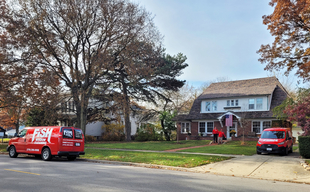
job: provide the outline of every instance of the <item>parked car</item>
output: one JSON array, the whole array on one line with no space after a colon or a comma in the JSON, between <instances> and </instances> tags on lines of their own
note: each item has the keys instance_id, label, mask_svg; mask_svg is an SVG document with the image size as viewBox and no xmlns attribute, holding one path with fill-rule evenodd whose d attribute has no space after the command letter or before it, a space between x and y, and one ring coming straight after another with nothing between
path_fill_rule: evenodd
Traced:
<instances>
[{"instance_id":1,"label":"parked car","mask_svg":"<svg viewBox=\"0 0 310 192\"><path fill-rule=\"evenodd\" d=\"M287 155L293 151L293 142L291 130L288 128L267 128L262 132L261 136L258 141L256 147L257 145L257 154L266 153L277 153L283 155Z\"/></svg>"},{"instance_id":2,"label":"parked car","mask_svg":"<svg viewBox=\"0 0 310 192\"><path fill-rule=\"evenodd\" d=\"M20 131L18 135L10 140L7 149L11 158L16 158L20 154L29 154L37 156L41 156L42 159L46 161L51 160L53 156L67 156L68 160L74 160L80 155L84 155L84 137L83 133L81 129L72 127L50 126L44 126L40 127L27 127Z\"/></svg>"}]
</instances>

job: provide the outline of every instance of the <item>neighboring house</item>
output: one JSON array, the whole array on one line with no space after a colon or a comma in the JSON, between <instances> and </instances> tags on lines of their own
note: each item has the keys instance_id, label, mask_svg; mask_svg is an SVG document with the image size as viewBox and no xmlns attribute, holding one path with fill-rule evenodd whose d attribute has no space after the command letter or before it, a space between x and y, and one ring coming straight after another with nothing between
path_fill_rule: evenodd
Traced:
<instances>
[{"instance_id":1,"label":"neighboring house","mask_svg":"<svg viewBox=\"0 0 310 192\"><path fill-rule=\"evenodd\" d=\"M59 120L58 123L59 126L73 126L74 120L76 116L75 112L76 108L73 101L71 99L67 99L67 100L61 103L61 109L62 119ZM97 137L101 137L104 131L102 127L105 123L101 121L96 121L94 122L88 123L86 126L86 131L85 135L89 135ZM141 125L139 111L143 110L138 107L132 104L131 108L135 111L130 114L131 130L131 135L135 135L137 131L138 127L142 126ZM89 103L89 107L91 108L98 107L102 107L104 104L106 108L109 103L103 103L99 101L93 100L92 99ZM115 118L116 115L111 112L106 112L106 117L113 118ZM121 123L124 124L124 118L121 114L120 119Z\"/></svg>"},{"instance_id":2,"label":"neighboring house","mask_svg":"<svg viewBox=\"0 0 310 192\"><path fill-rule=\"evenodd\" d=\"M265 128L277 126L285 126L290 128L291 124L285 121L279 121L273 116L272 109L280 104L288 97L288 93L275 76L274 77L263 78L215 83L214 83L209 86L194 102L189 114L185 115L180 115L173 119L177 121L178 134L180 140L191 139L211 139L212 135L212 130L216 127L220 130L222 129L228 138L233 137L234 136L229 134L232 129L236 132L234 139L239 139L244 134L248 139L257 139L257 137Z\"/></svg>"},{"instance_id":3,"label":"neighboring house","mask_svg":"<svg viewBox=\"0 0 310 192\"><path fill-rule=\"evenodd\" d=\"M2 127L0 127L0 138L2 138L6 136L6 130Z\"/></svg>"}]
</instances>

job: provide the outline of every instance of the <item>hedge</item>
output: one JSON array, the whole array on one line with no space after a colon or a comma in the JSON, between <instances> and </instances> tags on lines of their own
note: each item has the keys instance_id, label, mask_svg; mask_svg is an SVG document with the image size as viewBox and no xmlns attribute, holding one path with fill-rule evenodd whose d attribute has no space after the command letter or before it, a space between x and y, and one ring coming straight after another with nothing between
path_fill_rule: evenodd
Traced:
<instances>
[{"instance_id":1,"label":"hedge","mask_svg":"<svg viewBox=\"0 0 310 192\"><path fill-rule=\"evenodd\" d=\"M298 137L299 147L299 152L302 157L306 158L310 158L310 136L300 136Z\"/></svg>"}]
</instances>

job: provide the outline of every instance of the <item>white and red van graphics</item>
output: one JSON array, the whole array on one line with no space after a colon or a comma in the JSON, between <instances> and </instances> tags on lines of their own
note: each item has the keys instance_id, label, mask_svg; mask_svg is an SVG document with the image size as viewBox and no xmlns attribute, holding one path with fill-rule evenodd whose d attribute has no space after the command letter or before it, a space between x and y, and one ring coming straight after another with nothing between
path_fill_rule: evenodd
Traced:
<instances>
[{"instance_id":1,"label":"white and red van graphics","mask_svg":"<svg viewBox=\"0 0 310 192\"><path fill-rule=\"evenodd\" d=\"M293 151L293 142L291 130L288 128L267 128L269 129L264 129L264 130L256 145L257 153L257 154L266 153L278 153L283 155L287 155Z\"/></svg>"},{"instance_id":2,"label":"white and red van graphics","mask_svg":"<svg viewBox=\"0 0 310 192\"><path fill-rule=\"evenodd\" d=\"M10 157L16 157L20 153L37 155L38 157L40 154L43 160L50 160L54 156L67 156L69 160L73 160L80 155L84 155L84 136L81 129L72 127L50 126L42 127L27 127L22 130L16 137L11 139L7 148L9 152Z\"/></svg>"}]
</instances>

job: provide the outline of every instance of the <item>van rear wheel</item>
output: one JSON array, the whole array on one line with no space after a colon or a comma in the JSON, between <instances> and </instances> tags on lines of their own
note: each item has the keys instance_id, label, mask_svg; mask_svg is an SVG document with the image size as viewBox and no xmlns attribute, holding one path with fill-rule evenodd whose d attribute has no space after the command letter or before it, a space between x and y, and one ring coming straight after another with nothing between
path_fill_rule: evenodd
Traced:
<instances>
[{"instance_id":1,"label":"van rear wheel","mask_svg":"<svg viewBox=\"0 0 310 192\"><path fill-rule=\"evenodd\" d=\"M42 155L41 156L44 161L48 161L52 159L52 156L49 148L44 148L42 152Z\"/></svg>"},{"instance_id":2,"label":"van rear wheel","mask_svg":"<svg viewBox=\"0 0 310 192\"><path fill-rule=\"evenodd\" d=\"M18 152L17 154L15 146L11 146L9 149L9 155L11 158L15 158L18 156Z\"/></svg>"}]
</instances>

